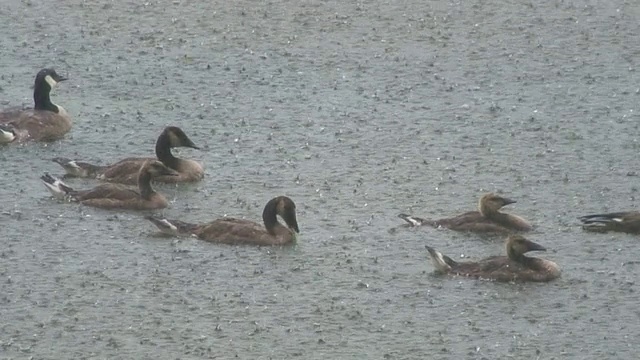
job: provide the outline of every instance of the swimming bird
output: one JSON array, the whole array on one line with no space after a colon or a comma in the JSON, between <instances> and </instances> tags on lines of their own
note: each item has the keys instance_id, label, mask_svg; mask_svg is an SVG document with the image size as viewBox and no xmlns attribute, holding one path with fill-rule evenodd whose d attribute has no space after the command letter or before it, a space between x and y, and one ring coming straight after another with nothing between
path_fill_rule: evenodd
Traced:
<instances>
[{"instance_id":1,"label":"swimming bird","mask_svg":"<svg viewBox=\"0 0 640 360\"><path fill-rule=\"evenodd\" d=\"M296 217L295 204L291 199L285 196L279 196L270 200L266 205L263 212L263 220L264 226L255 222L247 220L227 217L218 219L202 225L188 223L177 220L168 220L164 218L151 216L146 217L164 233L172 235L186 234L196 236L200 239L211 242L229 244L268 245L284 245L294 242L299 229ZM277 214L283 219L286 225L282 225L277 218Z\"/></svg>"},{"instance_id":2,"label":"swimming bird","mask_svg":"<svg viewBox=\"0 0 640 360\"><path fill-rule=\"evenodd\" d=\"M53 141L61 138L71 129L72 123L69 115L64 108L51 102L50 97L50 92L57 83L68 79L61 76L53 69L46 68L39 71L35 79L33 99L34 97L34 109L6 110L0 113L0 123L2 127L0 130L0 144L12 142L39 141Z\"/></svg>"},{"instance_id":3,"label":"swimming bird","mask_svg":"<svg viewBox=\"0 0 640 360\"><path fill-rule=\"evenodd\" d=\"M605 233L609 231L629 233L630 234L640 234L640 212L636 211L628 211L624 212L618 212L601 214L587 215L578 218L583 223L582 228L588 231Z\"/></svg>"},{"instance_id":4,"label":"swimming bird","mask_svg":"<svg viewBox=\"0 0 640 360\"><path fill-rule=\"evenodd\" d=\"M507 238L506 245L507 256L494 256L475 262L458 262L430 247L426 246L432 261L437 272L442 273L492 280L502 282L516 281L527 282L545 282L553 280L559 277L561 273L559 266L554 262L536 257L528 257L523 254L532 251L547 251L544 247L519 235L512 235Z\"/></svg>"},{"instance_id":5,"label":"swimming bird","mask_svg":"<svg viewBox=\"0 0 640 360\"><path fill-rule=\"evenodd\" d=\"M169 126L164 129L157 139L155 148L157 159L177 173L177 175L155 177L154 181L167 183L192 182L201 180L204 176L203 167L196 161L178 158L171 153L171 147L187 147L199 149L179 127ZM52 160L62 166L66 172L65 177L97 178L104 181L127 184L136 184L138 171L145 162L154 159L145 157L130 157L109 165L101 166L79 161L59 157Z\"/></svg>"},{"instance_id":6,"label":"swimming bird","mask_svg":"<svg viewBox=\"0 0 640 360\"><path fill-rule=\"evenodd\" d=\"M487 193L480 198L477 211L470 211L454 217L437 220L429 220L405 214L399 214L398 216L406 221L412 226L428 225L436 228L441 227L457 231L463 231L483 233L501 233L506 234L516 231L529 231L533 228L527 221L517 215L505 213L498 211L504 206L515 203L517 201L500 196L493 193Z\"/></svg>"},{"instance_id":7,"label":"swimming bird","mask_svg":"<svg viewBox=\"0 0 640 360\"><path fill-rule=\"evenodd\" d=\"M110 209L151 210L164 208L168 206L168 201L162 194L158 193L151 187L151 179L161 176L169 176L176 175L176 173L157 160L146 161L139 171L137 191L130 187L118 184L105 184L86 190L75 190L64 183L60 180L48 174L41 177L45 186L52 194L55 197L81 203L85 205L101 208Z\"/></svg>"}]
</instances>

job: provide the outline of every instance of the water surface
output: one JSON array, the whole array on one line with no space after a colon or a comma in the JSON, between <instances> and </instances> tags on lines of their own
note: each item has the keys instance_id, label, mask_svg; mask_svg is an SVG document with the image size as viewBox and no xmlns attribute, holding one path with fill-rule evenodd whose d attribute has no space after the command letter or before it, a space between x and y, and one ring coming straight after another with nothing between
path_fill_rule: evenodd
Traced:
<instances>
[{"instance_id":1,"label":"water surface","mask_svg":"<svg viewBox=\"0 0 640 360\"><path fill-rule=\"evenodd\" d=\"M639 55L640 4L632 1L546 1L542 3L513 1L210 1L155 1L145 2L64 0L59 2L5 1L0 9L1 53L0 106L30 104L32 79L39 68L50 65L69 77L51 96L74 116L74 127L64 141L0 148L0 190L2 237L0 257L0 347L3 358L208 358L559 359L637 358L635 339L639 337L637 236L586 234L575 224L577 215L637 208ZM52 200L38 179L42 173L63 174L51 157L64 156L103 164L132 155L151 155L156 137L166 125L180 125L202 150L181 150L179 155L203 162L207 175L201 184L157 187L172 200L165 215L199 223L227 215L258 219L266 201L284 193L296 201L301 232L297 246L282 248L223 246L194 240L158 237L152 225L133 212L111 212ZM519 201L509 210L531 220L537 229L528 237L550 249L544 256L561 265L563 278L549 284L504 284L434 276L423 245L428 244L453 257L475 259L503 252L502 242L442 230L401 228L397 213L406 212L437 218L472 209L485 191L498 191ZM78 188L96 185L94 181L69 181Z\"/></svg>"}]
</instances>

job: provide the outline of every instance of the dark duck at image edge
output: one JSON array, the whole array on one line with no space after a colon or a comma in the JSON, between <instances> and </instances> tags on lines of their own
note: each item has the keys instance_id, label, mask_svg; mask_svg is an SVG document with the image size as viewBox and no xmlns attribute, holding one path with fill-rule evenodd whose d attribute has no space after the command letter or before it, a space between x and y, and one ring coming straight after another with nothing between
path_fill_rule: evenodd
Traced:
<instances>
[{"instance_id":1,"label":"dark duck at image edge","mask_svg":"<svg viewBox=\"0 0 640 360\"><path fill-rule=\"evenodd\" d=\"M619 212L588 215L582 216L578 218L582 224L582 228L587 231L594 232L605 233L610 231L615 232L619 232L633 234L640 234L640 212L636 211L626 211L624 212Z\"/></svg>"}]
</instances>

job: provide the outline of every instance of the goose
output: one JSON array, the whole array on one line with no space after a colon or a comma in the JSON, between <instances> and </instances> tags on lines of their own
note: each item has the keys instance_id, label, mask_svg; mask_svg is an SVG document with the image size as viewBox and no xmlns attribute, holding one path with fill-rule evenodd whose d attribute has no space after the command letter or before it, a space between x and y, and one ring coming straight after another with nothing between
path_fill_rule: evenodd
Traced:
<instances>
[{"instance_id":1,"label":"goose","mask_svg":"<svg viewBox=\"0 0 640 360\"><path fill-rule=\"evenodd\" d=\"M70 131L72 124L70 116L62 106L52 103L50 99L50 93L57 83L68 79L61 76L53 69L46 68L39 71L35 78L34 91L34 109L6 110L0 113L0 144L15 142L38 141L52 141L62 138L66 133Z\"/></svg>"},{"instance_id":2,"label":"goose","mask_svg":"<svg viewBox=\"0 0 640 360\"><path fill-rule=\"evenodd\" d=\"M151 180L156 177L161 176L172 176L176 173L159 161L155 160L151 160L144 163L139 171L138 180L138 189L132 189L131 187L118 184L103 184L88 190L75 190L67 185L59 179L47 174L41 177L44 184L54 197L61 199L66 199L86 205L100 208L111 209L148 210L162 209L168 206L168 200L161 194L156 192L151 185Z\"/></svg>"},{"instance_id":3,"label":"goose","mask_svg":"<svg viewBox=\"0 0 640 360\"><path fill-rule=\"evenodd\" d=\"M519 216L512 214L505 213L498 211L503 207L510 204L516 203L516 201L511 199L500 196L493 193L486 193L480 199L478 205L478 210L464 213L454 217L435 220L430 220L405 214L397 215L412 226L417 226L428 225L436 228L441 227L457 231L462 231L482 233L501 233L506 234L516 231L529 231L533 228L528 222Z\"/></svg>"},{"instance_id":4,"label":"goose","mask_svg":"<svg viewBox=\"0 0 640 360\"><path fill-rule=\"evenodd\" d=\"M278 196L267 202L263 212L263 221L264 225L248 220L227 217L218 219L205 224L195 224L153 216L146 217L164 233L172 235L178 235L182 234L193 235L200 239L210 242L229 244L268 245L284 245L294 242L299 229L296 217L295 204L291 199L285 196ZM286 225L281 224L277 218L277 214L283 219Z\"/></svg>"},{"instance_id":5,"label":"goose","mask_svg":"<svg viewBox=\"0 0 640 360\"><path fill-rule=\"evenodd\" d=\"M192 160L177 158L171 152L171 147L187 147L199 149L184 132L183 130L175 126L169 126L164 129L157 139L155 150L157 159L176 172L176 175L157 176L154 181L166 183L193 182L201 180L204 176L203 167L197 162ZM101 166L61 157L57 157L51 160L62 166L66 172L65 177L95 178L106 181L131 185L137 183L137 175L141 165L154 158L140 157L129 157L112 164Z\"/></svg>"},{"instance_id":6,"label":"goose","mask_svg":"<svg viewBox=\"0 0 640 360\"><path fill-rule=\"evenodd\" d=\"M506 249L507 256L492 256L476 262L458 262L430 247L426 246L437 273L449 274L492 280L500 282L520 281L525 282L547 282L560 277L561 271L559 267L555 262L541 258L524 256L524 254L531 251L547 251L544 247L519 235L512 235L507 238Z\"/></svg>"}]
</instances>

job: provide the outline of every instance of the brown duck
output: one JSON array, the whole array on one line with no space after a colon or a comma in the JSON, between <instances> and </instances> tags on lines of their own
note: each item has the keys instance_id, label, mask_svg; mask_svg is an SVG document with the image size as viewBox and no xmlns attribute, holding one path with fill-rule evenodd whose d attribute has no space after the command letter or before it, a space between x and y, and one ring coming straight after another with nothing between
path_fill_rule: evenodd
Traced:
<instances>
[{"instance_id":1,"label":"brown duck","mask_svg":"<svg viewBox=\"0 0 640 360\"><path fill-rule=\"evenodd\" d=\"M248 220L224 217L202 225L188 223L177 220L168 220L163 218L151 216L146 217L164 233L172 235L186 234L196 236L200 239L211 242L229 244L268 245L284 245L294 242L299 229L296 217L295 204L291 199L285 196L279 196L270 200L266 205L263 212L263 225ZM277 218L277 214L283 219L286 225L282 225Z\"/></svg>"},{"instance_id":2,"label":"brown duck","mask_svg":"<svg viewBox=\"0 0 640 360\"><path fill-rule=\"evenodd\" d=\"M167 183L192 182L201 180L204 176L203 167L196 161L175 157L171 152L171 148L178 147L187 147L199 149L179 127L169 126L164 129L157 139L155 150L157 159L170 168L175 171L176 175L155 177L154 181ZM53 161L61 165L66 171L65 177L95 178L105 181L126 184L136 184L138 171L143 164L154 158L142 157L130 157L109 165L101 166L65 158L54 158Z\"/></svg>"},{"instance_id":3,"label":"brown duck","mask_svg":"<svg viewBox=\"0 0 640 360\"><path fill-rule=\"evenodd\" d=\"M163 195L158 193L151 187L151 179L161 176L171 176L176 173L157 160L150 160L143 164L139 171L138 180L138 189L136 190L124 185L116 184L104 184L88 190L75 190L63 183L62 181L46 173L41 179L46 187L55 197L81 203L88 206L110 209L148 210L161 209L168 206L168 201Z\"/></svg>"},{"instance_id":4,"label":"brown duck","mask_svg":"<svg viewBox=\"0 0 640 360\"><path fill-rule=\"evenodd\" d=\"M519 235L511 235L506 242L506 250L507 256L494 256L475 262L457 262L428 246L426 247L437 272L441 273L485 279L503 282L517 281L522 282L545 282L553 280L559 277L561 273L559 266L552 261L534 257L528 257L523 254L532 251L547 251L544 247L526 239Z\"/></svg>"},{"instance_id":5,"label":"brown duck","mask_svg":"<svg viewBox=\"0 0 640 360\"><path fill-rule=\"evenodd\" d=\"M480 198L478 206L478 211L470 211L454 217L437 220L429 220L405 214L397 215L412 226L417 226L428 225L436 228L441 227L457 231L464 231L482 233L501 233L506 234L515 231L529 231L533 228L527 221L517 215L500 212L501 208L510 204L516 203L516 201L508 198L502 197L493 193L487 193Z\"/></svg>"},{"instance_id":6,"label":"brown duck","mask_svg":"<svg viewBox=\"0 0 640 360\"><path fill-rule=\"evenodd\" d=\"M7 110L0 113L0 144L15 142L38 141L53 141L61 138L71 129L72 123L70 117L64 108L51 102L50 97L50 93L57 83L68 79L61 76L53 69L45 68L38 72L35 79L34 88L34 109L29 109Z\"/></svg>"}]
</instances>

